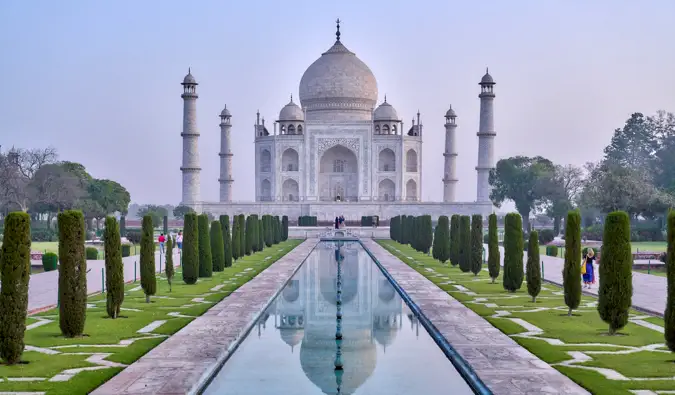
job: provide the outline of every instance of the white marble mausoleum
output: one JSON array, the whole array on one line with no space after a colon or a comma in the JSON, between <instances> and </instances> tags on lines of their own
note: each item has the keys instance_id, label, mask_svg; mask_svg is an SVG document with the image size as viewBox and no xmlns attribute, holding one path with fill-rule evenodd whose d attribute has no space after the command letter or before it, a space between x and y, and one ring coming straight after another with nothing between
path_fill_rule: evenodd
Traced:
<instances>
[{"instance_id":1,"label":"white marble mausoleum","mask_svg":"<svg viewBox=\"0 0 675 395\"><path fill-rule=\"evenodd\" d=\"M285 215L294 218L303 215L316 216L320 219L331 219L340 214L352 220L365 215L377 215L383 220L399 214L413 215L490 214L494 208L489 198L488 174L494 165L493 147L495 135L493 107L495 82L487 71L480 81L480 124L478 132L477 194L475 202L455 202L457 152L455 145L456 115L452 107L445 113L445 150L430 154L444 157L444 202L422 202L422 144L425 132L419 111L409 125L405 124L387 98L377 105L379 91L376 79L371 69L341 42L338 20L337 39L333 45L308 67L301 79L299 87L299 105L293 98L282 108L276 121L268 126L258 112L254 126L255 150L255 202L233 202L232 164L235 154L231 149L230 138L233 117L226 106L221 113L220 182L220 198L218 202L202 201L200 197L200 162L196 108L197 83L190 71L183 81L184 117L183 126L182 204L193 207L200 212L210 212L216 215L246 213Z\"/></svg>"}]
</instances>

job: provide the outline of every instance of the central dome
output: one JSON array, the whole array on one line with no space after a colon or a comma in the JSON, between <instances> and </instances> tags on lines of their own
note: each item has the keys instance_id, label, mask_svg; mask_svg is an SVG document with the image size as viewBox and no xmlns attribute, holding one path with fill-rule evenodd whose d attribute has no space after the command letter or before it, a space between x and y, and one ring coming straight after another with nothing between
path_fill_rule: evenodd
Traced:
<instances>
[{"instance_id":1,"label":"central dome","mask_svg":"<svg viewBox=\"0 0 675 395\"><path fill-rule=\"evenodd\" d=\"M301 78L299 90L301 104L307 111L307 119L356 120L372 120L372 111L375 106L378 95L377 83L374 75L367 65L346 48L338 39L333 46L318 59L310 65ZM330 111L330 115L324 114Z\"/></svg>"}]
</instances>

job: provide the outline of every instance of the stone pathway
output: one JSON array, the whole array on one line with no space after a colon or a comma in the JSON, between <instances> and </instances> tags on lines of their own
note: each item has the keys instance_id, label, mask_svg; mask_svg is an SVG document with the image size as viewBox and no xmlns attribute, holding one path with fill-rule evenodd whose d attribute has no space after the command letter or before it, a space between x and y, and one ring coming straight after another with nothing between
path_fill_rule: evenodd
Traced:
<instances>
[{"instance_id":1,"label":"stone pathway","mask_svg":"<svg viewBox=\"0 0 675 395\"><path fill-rule=\"evenodd\" d=\"M369 249L391 275L403 288L459 354L469 363L480 378L496 395L533 394L588 394L587 391L519 345L512 339L494 327L487 321L463 305L423 276L397 258L371 239L361 241ZM459 284L457 290L474 293Z\"/></svg>"},{"instance_id":2,"label":"stone pathway","mask_svg":"<svg viewBox=\"0 0 675 395\"><path fill-rule=\"evenodd\" d=\"M320 240L309 238L250 281L240 287L219 303L162 343L93 392L92 395L110 395L181 394L192 393L217 369L237 343L243 339L242 335L255 321L256 317L297 270Z\"/></svg>"}]
</instances>

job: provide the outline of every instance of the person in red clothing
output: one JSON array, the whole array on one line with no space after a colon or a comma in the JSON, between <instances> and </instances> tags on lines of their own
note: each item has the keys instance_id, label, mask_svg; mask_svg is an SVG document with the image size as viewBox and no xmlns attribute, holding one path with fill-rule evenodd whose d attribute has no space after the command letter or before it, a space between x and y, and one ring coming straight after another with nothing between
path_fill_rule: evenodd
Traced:
<instances>
[{"instance_id":1,"label":"person in red clothing","mask_svg":"<svg viewBox=\"0 0 675 395\"><path fill-rule=\"evenodd\" d=\"M160 248L160 254L164 254L164 248L166 240L166 239L163 233L159 236L158 240Z\"/></svg>"}]
</instances>

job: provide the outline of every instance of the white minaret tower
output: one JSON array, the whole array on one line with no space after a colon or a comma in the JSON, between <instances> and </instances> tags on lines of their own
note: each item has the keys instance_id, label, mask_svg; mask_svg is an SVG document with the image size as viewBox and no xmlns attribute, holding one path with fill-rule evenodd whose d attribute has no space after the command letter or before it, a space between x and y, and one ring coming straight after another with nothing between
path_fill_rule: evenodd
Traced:
<instances>
[{"instance_id":1,"label":"white minaret tower","mask_svg":"<svg viewBox=\"0 0 675 395\"><path fill-rule=\"evenodd\" d=\"M184 101L183 124L183 130L181 134L183 138L183 160L181 169L182 173L182 199L181 204L193 207L200 201L200 171L198 141L200 135L197 128L196 107L196 101L198 97L196 90L197 82L189 70L182 83L184 91L181 96Z\"/></svg>"},{"instance_id":2,"label":"white minaret tower","mask_svg":"<svg viewBox=\"0 0 675 395\"><path fill-rule=\"evenodd\" d=\"M456 120L456 114L451 105L445 116L446 121L445 125L445 142L444 163L444 176L443 180L444 188L444 203L450 203L455 201L455 189L457 181L456 174L456 161L457 155L455 141L455 132L457 127Z\"/></svg>"},{"instance_id":3,"label":"white minaret tower","mask_svg":"<svg viewBox=\"0 0 675 395\"><path fill-rule=\"evenodd\" d=\"M221 144L221 149L219 154L220 158L220 176L219 180L220 186L220 202L232 202L232 185L234 180L232 178L232 161L233 153L231 152L230 131L232 126L231 121L231 114L226 106L225 107L220 114Z\"/></svg>"},{"instance_id":4,"label":"white minaret tower","mask_svg":"<svg viewBox=\"0 0 675 395\"><path fill-rule=\"evenodd\" d=\"M495 83L492 77L486 68L486 73L482 78L479 84L481 86L480 101L480 117L479 130L477 134L479 142L478 155L478 163L476 167L477 175L477 202L490 202L489 172L495 167L494 160L494 139L496 135L494 124L494 100L495 96L493 89Z\"/></svg>"}]
</instances>

